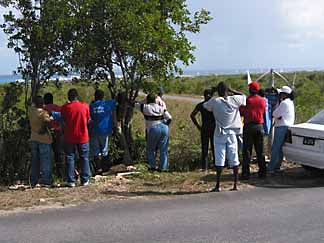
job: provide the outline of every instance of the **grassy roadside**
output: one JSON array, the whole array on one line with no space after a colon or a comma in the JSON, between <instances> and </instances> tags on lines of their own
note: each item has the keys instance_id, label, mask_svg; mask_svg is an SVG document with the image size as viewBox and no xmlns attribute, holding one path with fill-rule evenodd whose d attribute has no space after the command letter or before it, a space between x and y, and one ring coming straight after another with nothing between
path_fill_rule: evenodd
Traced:
<instances>
[{"instance_id":1,"label":"grassy roadside","mask_svg":"<svg viewBox=\"0 0 324 243\"><path fill-rule=\"evenodd\" d=\"M4 187L0 188L0 213L14 212L18 209L25 209L45 207L62 207L70 205L76 205L101 200L115 200L137 198L143 198L148 199L200 193L208 193L215 185L215 172L211 170L207 173L196 170L199 163L200 151L200 140L199 133L190 120L190 113L193 109L195 104L191 102L182 102L171 100L167 102L168 108L173 117L173 121L170 128L169 160L171 172L167 173L151 173L147 171L147 167L140 163L137 167L138 174L126 176L111 175L102 177L98 176L92 178L91 185L87 187L65 188L67 187L43 188L31 189L25 188L15 191L11 191ZM311 187L324 186L324 176L316 177L307 173L301 167L288 163L284 163L285 173L281 176L276 177L263 180L258 179L256 175L257 167L255 164L251 165L253 173L255 173L249 181L241 181L239 184L239 189L244 191L259 187L291 188L292 187ZM134 137L144 139L144 121L141 113L136 112L134 117L133 126ZM222 190L226 192L232 188L232 170L225 169L222 178ZM139 156L138 160L143 161L145 157L145 151L144 147Z\"/></svg>"},{"instance_id":2,"label":"grassy roadside","mask_svg":"<svg viewBox=\"0 0 324 243\"><path fill-rule=\"evenodd\" d=\"M14 212L18 209L23 210L39 208L62 207L86 203L103 200L116 200L145 199L145 200L166 198L181 195L187 195L201 193L208 193L215 185L215 172L210 170L208 173L199 171L183 172L172 172L168 173L148 172L143 165L137 167L138 174L123 176L118 175L100 176L93 177L90 185L86 187L66 188L68 187L42 188L30 189L26 188L18 191L11 191L6 188L0 188L0 214ZM243 181L239 182L239 190L246 191L259 187L264 188L303 188L324 186L324 177L321 175L315 176L305 171L300 167L290 163L284 163L284 173L275 177L269 177L266 179L259 179L257 176L257 167L254 163L252 166L253 175L249 181ZM222 182L221 186L224 194L232 188L232 170L226 168L222 177Z\"/></svg>"}]
</instances>

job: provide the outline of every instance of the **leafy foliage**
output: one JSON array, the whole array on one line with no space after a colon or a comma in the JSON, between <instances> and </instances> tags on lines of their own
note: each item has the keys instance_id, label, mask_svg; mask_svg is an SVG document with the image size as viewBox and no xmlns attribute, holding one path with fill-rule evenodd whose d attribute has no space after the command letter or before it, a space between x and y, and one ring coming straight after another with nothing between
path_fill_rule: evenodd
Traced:
<instances>
[{"instance_id":1,"label":"leafy foliage","mask_svg":"<svg viewBox=\"0 0 324 243\"><path fill-rule=\"evenodd\" d=\"M20 84L12 83L5 85L4 90L5 94L1 104L0 133L0 182L8 184L18 179L28 179L29 165L30 158L28 148L28 139L29 133L26 124L26 118L25 110L16 106L21 101L19 100L22 96L24 87Z\"/></svg>"},{"instance_id":2,"label":"leafy foliage","mask_svg":"<svg viewBox=\"0 0 324 243\"><path fill-rule=\"evenodd\" d=\"M60 23L60 14L65 14L61 7L60 1L54 0L39 1L25 0L7 2L14 10L4 15L5 22L2 26L3 30L8 36L8 47L13 48L19 57L19 66L17 70L26 82L31 81L31 88L30 97L34 97L42 86L47 80L55 74L67 74L67 66L64 59L66 48L64 41L64 32Z\"/></svg>"}]
</instances>

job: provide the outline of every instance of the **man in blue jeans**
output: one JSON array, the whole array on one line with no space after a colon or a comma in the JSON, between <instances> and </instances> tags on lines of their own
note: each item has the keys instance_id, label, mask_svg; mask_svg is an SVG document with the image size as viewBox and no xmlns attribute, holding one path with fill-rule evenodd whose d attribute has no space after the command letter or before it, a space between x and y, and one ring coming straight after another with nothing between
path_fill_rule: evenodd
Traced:
<instances>
[{"instance_id":1,"label":"man in blue jeans","mask_svg":"<svg viewBox=\"0 0 324 243\"><path fill-rule=\"evenodd\" d=\"M168 126L171 122L172 116L166 111L165 107L161 106L156 103L156 96L153 94L148 94L146 100L147 104L136 103L135 108L139 110L143 113L145 120L145 125L147 133L147 153L148 161L150 166L150 170L152 171L156 170L156 148L160 149L160 165L161 171L168 171L168 155L169 133L169 128Z\"/></svg>"},{"instance_id":2,"label":"man in blue jeans","mask_svg":"<svg viewBox=\"0 0 324 243\"><path fill-rule=\"evenodd\" d=\"M32 106L28 108L28 116L30 124L31 130L31 136L30 140L31 148L31 153L32 157L31 162L31 186L35 187L39 182L41 186L45 186L47 187L51 186L52 180L51 174L52 160L52 151L51 146L52 142L52 138L50 133L48 127L50 123L50 117L48 113L44 108L44 102L42 96L38 96L34 98Z\"/></svg>"},{"instance_id":3,"label":"man in blue jeans","mask_svg":"<svg viewBox=\"0 0 324 243\"><path fill-rule=\"evenodd\" d=\"M116 112L116 100L104 100L104 92L98 88L94 93L95 99L90 105L90 114L91 120L89 125L90 137L90 145L91 153L94 157L95 165L97 174L101 174L103 171L103 167L102 163L108 155L108 149L109 137L113 131L113 127L117 127Z\"/></svg>"},{"instance_id":4,"label":"man in blue jeans","mask_svg":"<svg viewBox=\"0 0 324 243\"><path fill-rule=\"evenodd\" d=\"M75 166L76 152L77 150L80 158L81 166L81 170L80 177L82 186L86 186L89 185L90 179L89 150L89 144L88 125L90 118L90 113L88 104L78 101L78 93L76 89L70 89L68 92L68 98L69 102L62 106L61 111L61 117L64 122L64 132L65 152L67 161L68 171L68 187L75 187L76 183L75 174Z\"/></svg>"}]
</instances>

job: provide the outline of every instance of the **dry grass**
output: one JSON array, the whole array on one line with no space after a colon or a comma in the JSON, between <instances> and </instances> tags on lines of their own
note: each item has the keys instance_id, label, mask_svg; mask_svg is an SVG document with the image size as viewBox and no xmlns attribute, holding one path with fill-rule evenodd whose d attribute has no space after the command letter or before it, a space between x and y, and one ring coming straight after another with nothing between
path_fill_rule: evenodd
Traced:
<instances>
[{"instance_id":1,"label":"dry grass","mask_svg":"<svg viewBox=\"0 0 324 243\"><path fill-rule=\"evenodd\" d=\"M209 192L215 185L215 171L203 172L196 171L188 172L152 173L141 170L140 174L127 176L97 176L93 178L90 186L73 188L59 187L50 189L44 188L11 191L6 188L0 188L0 212L7 212L16 209L24 209L42 207L60 207L70 205L76 205L101 200L143 198L149 199L167 197L178 195L205 193ZM249 181L243 181L239 182L239 189L244 191L259 187L284 188L315 187L324 186L324 180L323 176L315 176L306 172L300 167L293 164L284 163L285 170L283 174L275 177L270 177L266 179L261 179L257 178L257 165L251 165L253 173ZM232 170L225 169L222 178L222 182L221 186L223 191L229 191L232 187Z\"/></svg>"}]
</instances>

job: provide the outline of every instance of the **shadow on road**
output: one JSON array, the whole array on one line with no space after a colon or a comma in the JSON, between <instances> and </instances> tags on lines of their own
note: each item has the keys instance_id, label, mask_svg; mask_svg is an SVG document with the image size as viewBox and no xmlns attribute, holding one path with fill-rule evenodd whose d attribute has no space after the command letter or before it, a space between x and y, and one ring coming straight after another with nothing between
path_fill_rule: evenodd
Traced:
<instances>
[{"instance_id":1,"label":"shadow on road","mask_svg":"<svg viewBox=\"0 0 324 243\"><path fill-rule=\"evenodd\" d=\"M115 196L126 197L130 197L149 196L173 196L186 195L190 195L197 194L206 193L206 191L194 191L196 192L188 191L145 191L131 192L119 191L107 190L103 193L105 194Z\"/></svg>"},{"instance_id":2,"label":"shadow on road","mask_svg":"<svg viewBox=\"0 0 324 243\"><path fill-rule=\"evenodd\" d=\"M306 171L302 167L288 168L282 171L283 172L274 176L269 176L264 179L259 179L257 173L252 173L249 180L240 180L241 184L246 184L257 187L274 188L282 189L289 188L307 188L324 187L324 177L323 173L319 173ZM201 178L202 181L209 182L215 181L215 175L209 174ZM226 182L234 180L232 174L227 174L222 176L222 181Z\"/></svg>"}]
</instances>

